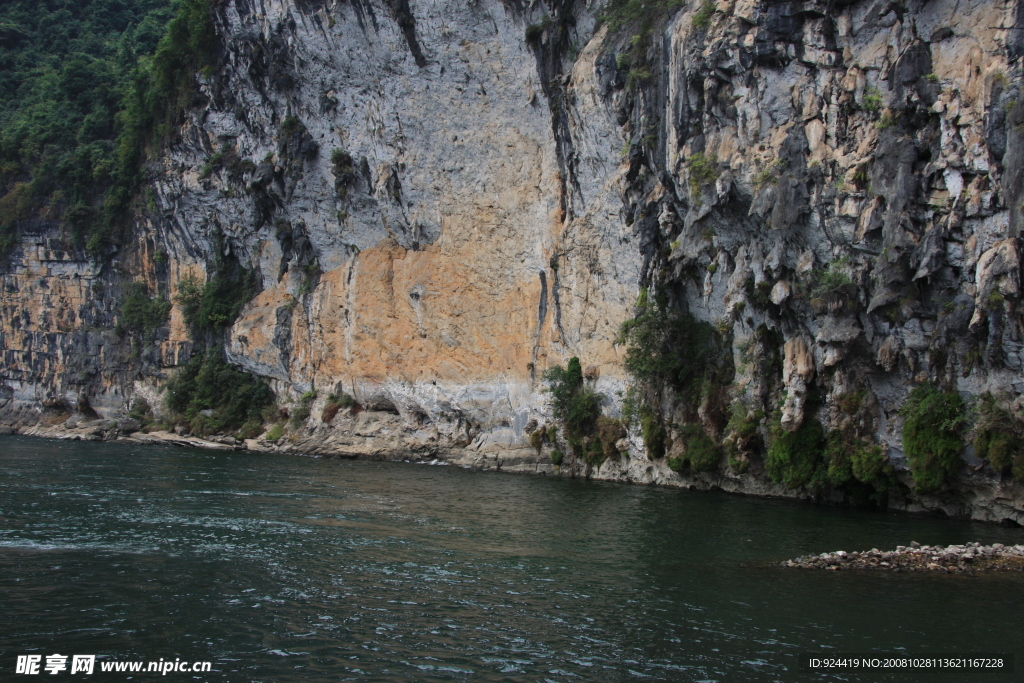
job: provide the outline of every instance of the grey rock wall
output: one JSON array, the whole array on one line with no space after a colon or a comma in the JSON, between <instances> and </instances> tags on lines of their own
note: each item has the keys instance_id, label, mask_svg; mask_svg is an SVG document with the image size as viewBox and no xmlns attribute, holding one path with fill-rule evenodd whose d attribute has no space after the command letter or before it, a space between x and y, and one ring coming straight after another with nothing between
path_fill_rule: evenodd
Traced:
<instances>
[{"instance_id":1,"label":"grey rock wall","mask_svg":"<svg viewBox=\"0 0 1024 683\"><path fill-rule=\"evenodd\" d=\"M991 391L1011 403L1023 394L1019 248L1024 106L1020 101L1021 12L1015 2L721 2L709 17L701 2L651 14L650 24L600 25L597 2L485 0L233 0L217 5L220 68L198 80L201 100L150 172L152 202L138 217L133 244L101 264L46 250L46 235L26 243L3 279L4 418L10 422L46 418L46 405L75 409L83 401L107 416L123 411L135 395L159 403L158 386L192 351L179 306L152 348L133 349L111 332L124 285L138 278L170 296L188 276L203 279L219 257L256 271L261 292L243 309L226 342L230 361L269 380L286 402L313 388L320 394L308 424L288 439L320 452L397 453L402 449L479 466L549 470L546 448L536 453L525 442L530 431L552 421L540 373L576 355L616 416L626 384L618 335L642 286L711 323L731 342L736 377L722 403L780 410L787 430L815 418L831 429L844 420L837 401L851 391L868 388L863 428L902 469L900 406L913 385L932 380L973 397ZM946 497L907 497L891 504L994 519L1021 518L1020 487L981 467L968 450L963 478ZM751 472L684 477L648 457L636 432L624 457L577 474L799 497L815 495L766 483L755 456ZM381 418L343 417L328 425L319 420L324 395L348 391ZM704 414L705 428L721 439L725 425ZM838 286L824 291L819 283L830 272Z\"/></svg>"}]
</instances>

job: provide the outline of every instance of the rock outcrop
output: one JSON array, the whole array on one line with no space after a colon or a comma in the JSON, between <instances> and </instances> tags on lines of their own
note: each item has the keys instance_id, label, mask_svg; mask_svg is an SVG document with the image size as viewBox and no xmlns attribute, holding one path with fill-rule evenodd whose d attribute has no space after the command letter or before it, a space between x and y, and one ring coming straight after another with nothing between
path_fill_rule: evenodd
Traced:
<instances>
[{"instance_id":1,"label":"rock outcrop","mask_svg":"<svg viewBox=\"0 0 1024 683\"><path fill-rule=\"evenodd\" d=\"M851 569L886 570L895 572L918 571L934 571L946 573L972 573L988 571L1024 571L1024 545L1008 546L998 543L986 546L975 542L962 545L938 546L923 546L915 542L908 546L897 546L896 551L881 551L877 549L861 552L838 551L805 556L784 562L781 566L788 567L825 569L833 571Z\"/></svg>"},{"instance_id":2,"label":"rock outcrop","mask_svg":"<svg viewBox=\"0 0 1024 683\"><path fill-rule=\"evenodd\" d=\"M953 485L928 497L915 495L902 452L900 407L913 385L930 381L975 396L992 392L1011 402L1024 392L1020 257L1024 103L1020 87L1024 5L977 0L802 2L650 2L642 17L619 15L590 0L348 0L228 0L215 4L218 69L196 77L199 97L161 156L147 164L147 186L127 246L94 260L65 246L47 224L23 233L0 290L0 414L6 424L46 431L75 413L117 420L139 396L161 411L160 388L197 347L178 302L152 340L116 333L121 299L134 280L172 300L182 282L201 281L226 259L254 277L255 291L224 341L230 362L269 381L284 404L316 390L309 418L275 444L255 439L250 446L393 458L407 452L477 466L847 501L848 494L768 483L755 453L752 468L683 475L647 455L638 428L630 432L627 452L600 465L554 468L547 454L556 444L529 445L530 434L553 423L543 370L578 355L609 416L619 416L626 387L620 329L644 288L713 326L728 343L736 375L719 402L779 414L779 428L791 431L816 418L829 430L841 421L882 448L903 488L887 505L984 519L1024 521L1024 489L970 454ZM325 396L348 393L366 410L323 420ZM706 400L700 422L719 441L729 428ZM856 416L838 417L843 396L864 390ZM771 437L766 415L760 441Z\"/></svg>"}]
</instances>

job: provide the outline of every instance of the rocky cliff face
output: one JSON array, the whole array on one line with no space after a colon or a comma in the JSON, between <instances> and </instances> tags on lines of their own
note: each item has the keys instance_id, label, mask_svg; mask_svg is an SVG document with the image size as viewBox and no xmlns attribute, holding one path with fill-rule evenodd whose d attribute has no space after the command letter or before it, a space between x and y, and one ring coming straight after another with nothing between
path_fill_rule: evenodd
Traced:
<instances>
[{"instance_id":1,"label":"rocky cliff face","mask_svg":"<svg viewBox=\"0 0 1024 683\"><path fill-rule=\"evenodd\" d=\"M316 389L310 419L280 446L320 452L444 458L484 467L552 472L546 450L528 445L529 433L552 420L541 373L575 355L615 416L627 383L619 332L643 289L713 325L727 344L734 380L700 410L699 421L713 438L737 441L710 403L778 412L780 428L793 432L809 419L881 444L896 470L905 471L899 409L912 386L931 381L974 397L990 391L1018 409L1024 386L1019 297L1024 105L1019 86L1024 14L1015 2L730 2L682 5L652 1L639 18L620 11L599 23L596 2L495 0L231 0L215 5L220 68L198 78L200 97L163 155L148 166L147 208L137 215L131 245L97 262L66 251L44 227L26 238L4 276L0 338L6 421L57 423L71 409L116 417L139 395L159 406L158 387L193 351L179 304L152 345L115 335L120 298L134 279L167 296L226 260L255 275L258 292L231 327L226 343L229 361L269 380L284 402ZM592 476L804 497L845 495L767 483L756 446L716 473L680 474L647 453L635 430L620 457L577 469ZM1024 519L1024 492L973 458L951 490L925 497L905 490L889 504L989 519ZM328 392L352 394L365 410L323 422L320 409ZM670 458L686 451L670 396L664 404Z\"/></svg>"}]
</instances>

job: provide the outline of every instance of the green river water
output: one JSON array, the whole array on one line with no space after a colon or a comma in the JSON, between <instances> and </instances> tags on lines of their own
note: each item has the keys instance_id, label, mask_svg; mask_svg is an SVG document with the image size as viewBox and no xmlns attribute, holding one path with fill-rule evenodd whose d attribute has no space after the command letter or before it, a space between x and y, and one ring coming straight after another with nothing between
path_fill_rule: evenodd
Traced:
<instances>
[{"instance_id":1,"label":"green river water","mask_svg":"<svg viewBox=\"0 0 1024 683\"><path fill-rule=\"evenodd\" d=\"M672 489L468 471L456 467L198 451L175 448L1 437L0 442L0 680L90 680L82 674L17 675L17 655L96 654L100 660L210 660L211 673L94 674L95 680L322 681L883 681L1024 681L1024 576L1009 573L980 576L782 569L776 563L805 553L973 541L1024 544L1024 530L903 514L884 514ZM800 652L1013 653L1018 673L838 671L824 674L799 668Z\"/></svg>"}]
</instances>

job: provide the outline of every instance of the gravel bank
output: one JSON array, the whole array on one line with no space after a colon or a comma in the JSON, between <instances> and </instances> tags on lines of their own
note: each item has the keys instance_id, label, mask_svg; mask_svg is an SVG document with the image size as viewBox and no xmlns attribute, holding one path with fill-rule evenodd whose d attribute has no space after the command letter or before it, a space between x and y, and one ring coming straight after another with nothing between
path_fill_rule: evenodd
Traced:
<instances>
[{"instance_id":1,"label":"gravel bank","mask_svg":"<svg viewBox=\"0 0 1024 683\"><path fill-rule=\"evenodd\" d=\"M936 571L948 573L971 573L981 571L1024 571L1024 545L1006 546L999 543L985 546L978 543L943 546L923 546L915 542L908 546L899 546L893 551L883 551L876 549L860 552L839 551L805 556L783 562L780 566L801 568L836 570L853 569L867 569L893 571Z\"/></svg>"}]
</instances>

